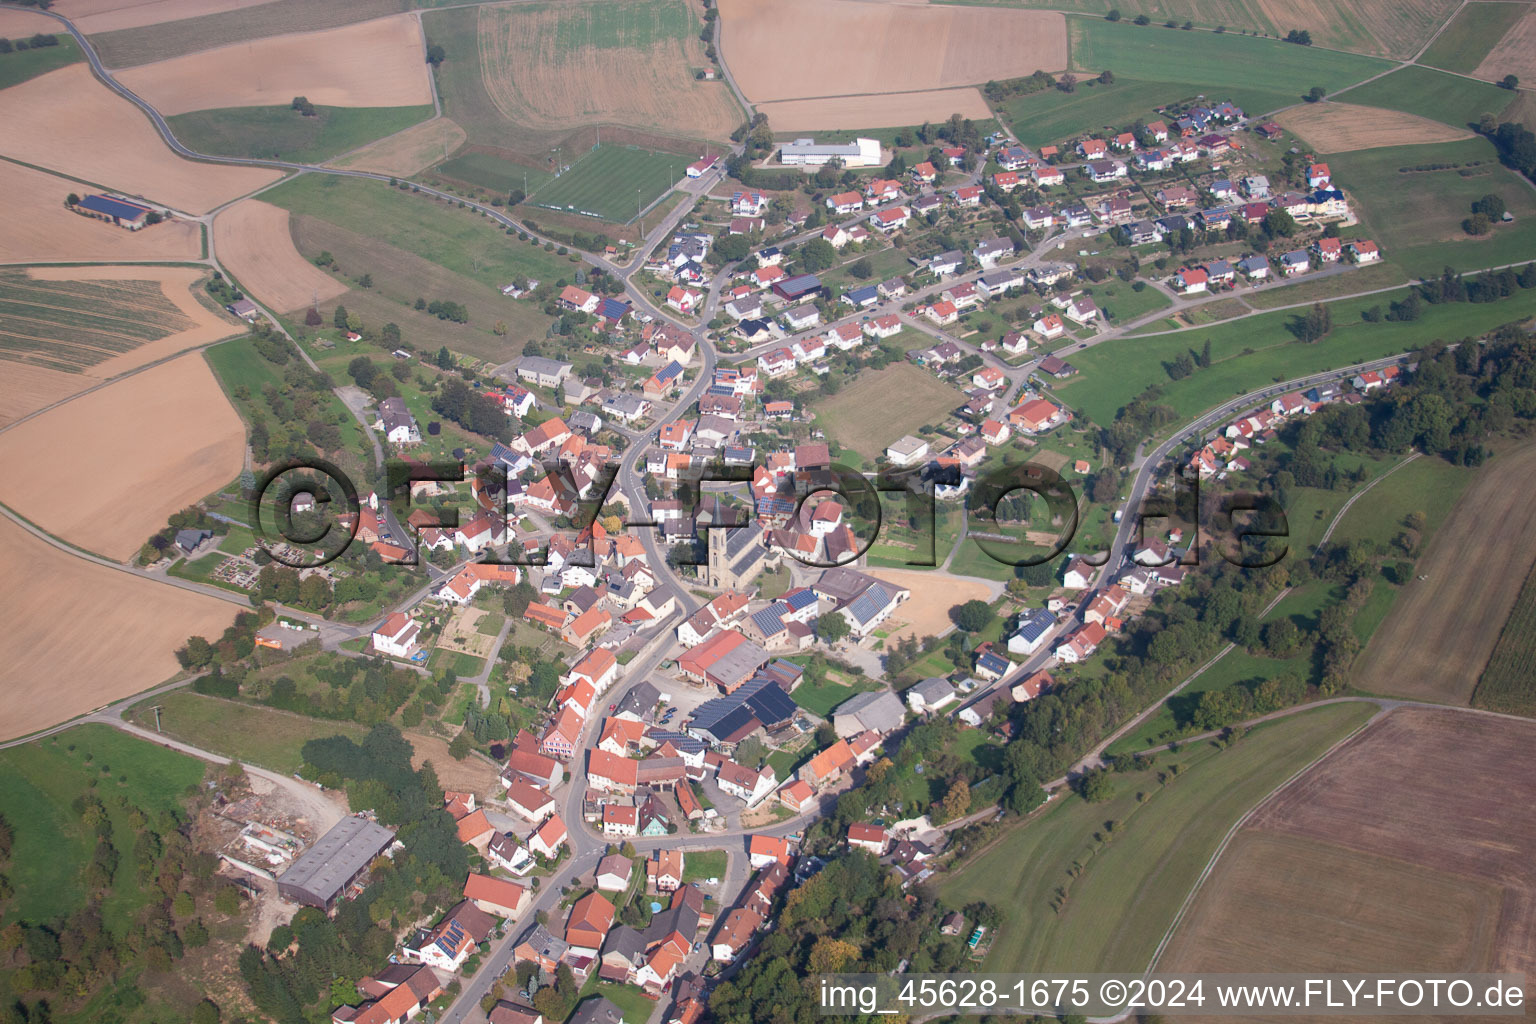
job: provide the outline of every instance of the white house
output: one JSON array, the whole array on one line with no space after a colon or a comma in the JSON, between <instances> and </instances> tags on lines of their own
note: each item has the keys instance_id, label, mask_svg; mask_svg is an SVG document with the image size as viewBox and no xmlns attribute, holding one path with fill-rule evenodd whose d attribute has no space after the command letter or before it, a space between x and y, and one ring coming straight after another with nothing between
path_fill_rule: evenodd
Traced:
<instances>
[{"instance_id":1,"label":"white house","mask_svg":"<svg viewBox=\"0 0 1536 1024\"><path fill-rule=\"evenodd\" d=\"M416 653L419 626L410 616L403 612L394 612L372 633L372 645L375 650L384 655L408 659Z\"/></svg>"}]
</instances>

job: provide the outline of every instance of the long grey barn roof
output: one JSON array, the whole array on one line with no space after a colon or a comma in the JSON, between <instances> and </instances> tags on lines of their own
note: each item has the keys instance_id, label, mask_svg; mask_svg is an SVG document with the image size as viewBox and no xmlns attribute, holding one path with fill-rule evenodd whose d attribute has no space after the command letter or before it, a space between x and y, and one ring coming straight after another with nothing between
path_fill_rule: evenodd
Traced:
<instances>
[{"instance_id":1,"label":"long grey barn roof","mask_svg":"<svg viewBox=\"0 0 1536 1024\"><path fill-rule=\"evenodd\" d=\"M295 886L329 901L363 868L394 841L394 831L360 817L350 816L340 821L297 859L278 879L283 885Z\"/></svg>"}]
</instances>

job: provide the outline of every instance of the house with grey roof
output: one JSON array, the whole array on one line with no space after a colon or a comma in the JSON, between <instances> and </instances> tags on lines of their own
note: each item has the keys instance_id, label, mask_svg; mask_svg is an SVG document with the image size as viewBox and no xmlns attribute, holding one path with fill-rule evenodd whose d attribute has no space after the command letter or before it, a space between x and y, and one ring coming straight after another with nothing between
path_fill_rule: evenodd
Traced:
<instances>
[{"instance_id":1,"label":"house with grey roof","mask_svg":"<svg viewBox=\"0 0 1536 1024\"><path fill-rule=\"evenodd\" d=\"M832 717L834 728L838 736L846 738L868 731L884 734L889 733L901 725L905 718L905 711L901 699L887 689L881 689L855 695L834 709Z\"/></svg>"}]
</instances>

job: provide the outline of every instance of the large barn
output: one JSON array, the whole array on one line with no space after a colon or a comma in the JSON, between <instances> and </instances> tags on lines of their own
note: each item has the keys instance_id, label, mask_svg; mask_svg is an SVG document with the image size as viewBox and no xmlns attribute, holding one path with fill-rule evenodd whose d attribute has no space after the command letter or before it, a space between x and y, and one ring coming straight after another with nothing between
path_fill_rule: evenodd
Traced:
<instances>
[{"instance_id":1,"label":"large barn","mask_svg":"<svg viewBox=\"0 0 1536 1024\"><path fill-rule=\"evenodd\" d=\"M331 912L340 898L352 884L363 876L374 859L388 850L395 841L395 832L363 817L349 816L340 821L297 859L277 880L279 895L294 902Z\"/></svg>"}]
</instances>

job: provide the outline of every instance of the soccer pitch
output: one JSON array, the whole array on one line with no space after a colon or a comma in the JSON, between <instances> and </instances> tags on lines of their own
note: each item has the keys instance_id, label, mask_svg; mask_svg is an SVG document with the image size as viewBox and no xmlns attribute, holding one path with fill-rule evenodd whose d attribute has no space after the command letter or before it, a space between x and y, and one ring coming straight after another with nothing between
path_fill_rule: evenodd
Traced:
<instances>
[{"instance_id":1,"label":"soccer pitch","mask_svg":"<svg viewBox=\"0 0 1536 1024\"><path fill-rule=\"evenodd\" d=\"M620 223L633 221L638 212L671 189L683 175L689 159L682 155L625 146L600 145L578 160L562 174L535 190L528 204Z\"/></svg>"}]
</instances>

